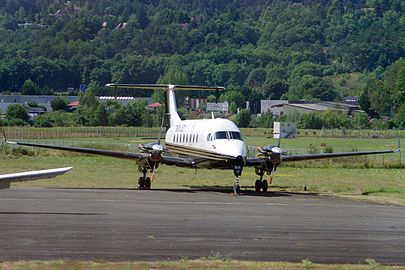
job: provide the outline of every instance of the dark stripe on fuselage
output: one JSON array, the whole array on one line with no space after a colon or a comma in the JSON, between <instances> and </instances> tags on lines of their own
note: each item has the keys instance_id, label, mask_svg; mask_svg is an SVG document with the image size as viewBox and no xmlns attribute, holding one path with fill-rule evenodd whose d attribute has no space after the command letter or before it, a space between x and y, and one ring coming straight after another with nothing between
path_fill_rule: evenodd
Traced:
<instances>
[{"instance_id":1,"label":"dark stripe on fuselage","mask_svg":"<svg viewBox=\"0 0 405 270\"><path fill-rule=\"evenodd\" d=\"M164 145L171 151L175 153L186 155L203 157L204 158L216 160L223 160L234 159L232 156L222 155L215 152L209 151L202 149L195 148L182 145L167 143Z\"/></svg>"}]
</instances>

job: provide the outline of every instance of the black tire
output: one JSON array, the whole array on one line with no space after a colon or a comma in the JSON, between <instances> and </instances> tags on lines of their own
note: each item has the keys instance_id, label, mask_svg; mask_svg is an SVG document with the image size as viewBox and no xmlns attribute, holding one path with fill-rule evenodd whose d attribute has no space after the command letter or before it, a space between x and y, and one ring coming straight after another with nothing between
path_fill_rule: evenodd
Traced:
<instances>
[{"instance_id":1,"label":"black tire","mask_svg":"<svg viewBox=\"0 0 405 270\"><path fill-rule=\"evenodd\" d=\"M145 187L145 178L141 177L139 177L138 182L138 188L140 189L144 189Z\"/></svg>"},{"instance_id":2,"label":"black tire","mask_svg":"<svg viewBox=\"0 0 405 270\"><path fill-rule=\"evenodd\" d=\"M262 188L262 184L263 185L261 180L259 179L257 179L255 183L255 188L256 192L260 192Z\"/></svg>"},{"instance_id":3,"label":"black tire","mask_svg":"<svg viewBox=\"0 0 405 270\"><path fill-rule=\"evenodd\" d=\"M145 182L145 189L149 189L147 190L151 189L151 181L150 177L146 177Z\"/></svg>"},{"instance_id":4,"label":"black tire","mask_svg":"<svg viewBox=\"0 0 405 270\"><path fill-rule=\"evenodd\" d=\"M262 184L262 188L263 192L268 192L268 181L267 180L263 180Z\"/></svg>"}]
</instances>

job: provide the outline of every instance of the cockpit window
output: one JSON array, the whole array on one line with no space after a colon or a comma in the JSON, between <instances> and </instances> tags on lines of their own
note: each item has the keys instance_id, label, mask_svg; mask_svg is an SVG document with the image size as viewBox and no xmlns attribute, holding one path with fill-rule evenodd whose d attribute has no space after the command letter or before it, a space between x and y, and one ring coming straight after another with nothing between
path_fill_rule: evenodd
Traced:
<instances>
[{"instance_id":1,"label":"cockpit window","mask_svg":"<svg viewBox=\"0 0 405 270\"><path fill-rule=\"evenodd\" d=\"M229 132L231 136L230 136L232 139L239 140L243 141L242 137L240 133L241 132L232 131L230 132Z\"/></svg>"},{"instance_id":2,"label":"cockpit window","mask_svg":"<svg viewBox=\"0 0 405 270\"><path fill-rule=\"evenodd\" d=\"M220 131L215 133L215 138L216 140L221 139L228 139L227 136L227 132L223 131Z\"/></svg>"}]
</instances>

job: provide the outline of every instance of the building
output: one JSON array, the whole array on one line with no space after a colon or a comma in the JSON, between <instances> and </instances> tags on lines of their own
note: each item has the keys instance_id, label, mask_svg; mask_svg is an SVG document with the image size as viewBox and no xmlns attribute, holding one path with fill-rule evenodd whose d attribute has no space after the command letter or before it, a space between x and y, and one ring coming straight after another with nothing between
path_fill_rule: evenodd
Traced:
<instances>
[{"instance_id":1,"label":"building","mask_svg":"<svg viewBox=\"0 0 405 270\"><path fill-rule=\"evenodd\" d=\"M333 102L320 102L316 103L295 103L285 104L283 107L283 114L302 113L318 112L330 110L342 112L343 114L350 115L354 115L358 113L365 113L360 109L359 105L343 103Z\"/></svg>"},{"instance_id":2,"label":"building","mask_svg":"<svg viewBox=\"0 0 405 270\"><path fill-rule=\"evenodd\" d=\"M14 104L20 104L26 107L31 103L36 103L37 105L45 107L48 112L52 111L51 104L52 101L57 98L60 97L68 101L69 107L76 108L79 104L78 100L80 96L61 96L39 95L0 95L0 112L6 112L9 105ZM135 97L137 98L131 97L122 97L102 96L97 97L100 102L104 102L110 100L114 100L121 104L121 105L126 106L131 102L135 100L141 99L146 100L148 104L152 102L152 98Z\"/></svg>"},{"instance_id":3,"label":"building","mask_svg":"<svg viewBox=\"0 0 405 270\"><path fill-rule=\"evenodd\" d=\"M283 109L285 104L289 104L287 100L261 100L260 104L261 106L261 115L270 111L273 115L282 115L283 113Z\"/></svg>"},{"instance_id":4,"label":"building","mask_svg":"<svg viewBox=\"0 0 405 270\"><path fill-rule=\"evenodd\" d=\"M31 103L35 103L39 105L40 106L44 106L47 110L48 111L52 111L51 104L52 100L60 96L38 95L0 95L0 110L4 112L7 111L8 106L12 104L20 104L24 106ZM76 96L62 96L69 102L71 102L78 99L78 97Z\"/></svg>"},{"instance_id":5,"label":"building","mask_svg":"<svg viewBox=\"0 0 405 270\"><path fill-rule=\"evenodd\" d=\"M211 102L207 102L207 106L206 111L209 112L223 112L227 113L229 109L229 107L228 102L219 103Z\"/></svg>"}]
</instances>

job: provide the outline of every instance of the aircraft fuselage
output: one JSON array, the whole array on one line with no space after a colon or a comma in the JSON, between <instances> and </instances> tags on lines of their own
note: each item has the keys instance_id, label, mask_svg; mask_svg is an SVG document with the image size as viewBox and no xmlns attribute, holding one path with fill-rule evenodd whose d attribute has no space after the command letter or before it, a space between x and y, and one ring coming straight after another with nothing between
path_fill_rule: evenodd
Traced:
<instances>
[{"instance_id":1,"label":"aircraft fuselage","mask_svg":"<svg viewBox=\"0 0 405 270\"><path fill-rule=\"evenodd\" d=\"M225 119L218 118L216 119L189 120L180 121L170 127L166 134L165 142L166 147L173 152L182 155L194 156L211 159L210 166L217 164L215 167L224 167L229 168L230 164L226 164L227 159L233 159L240 157L245 160L247 152L245 142L244 142L239 129L232 121ZM225 165L221 165L224 161Z\"/></svg>"}]
</instances>

